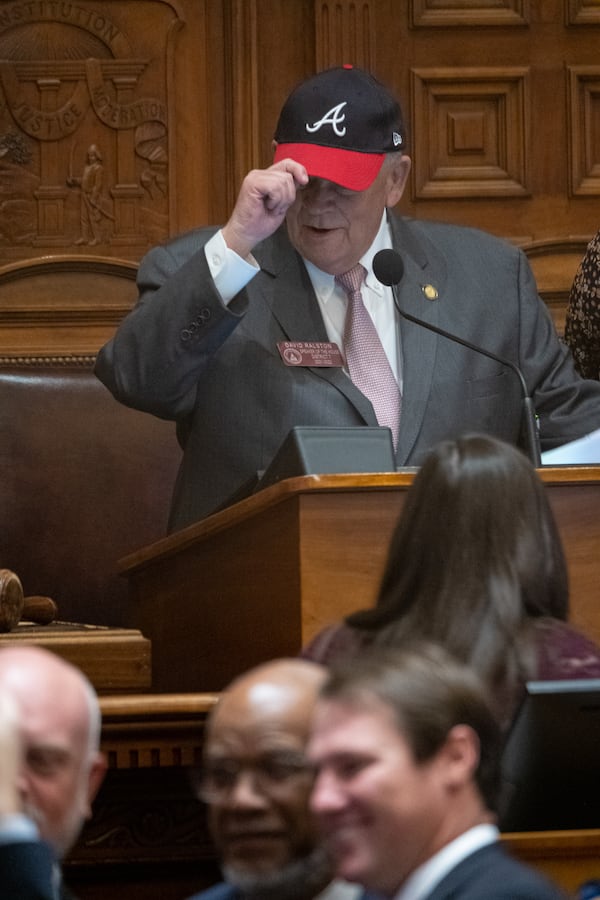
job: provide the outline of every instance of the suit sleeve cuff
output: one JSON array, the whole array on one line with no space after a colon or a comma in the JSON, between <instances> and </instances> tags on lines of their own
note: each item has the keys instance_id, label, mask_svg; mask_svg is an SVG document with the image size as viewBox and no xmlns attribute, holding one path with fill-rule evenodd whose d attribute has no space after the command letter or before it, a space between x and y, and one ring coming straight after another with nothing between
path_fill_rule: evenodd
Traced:
<instances>
[{"instance_id":1,"label":"suit sleeve cuff","mask_svg":"<svg viewBox=\"0 0 600 900\"><path fill-rule=\"evenodd\" d=\"M259 267L251 254L245 260L227 246L220 230L205 244L204 250L211 275L218 291L224 303L228 304L249 282L259 272Z\"/></svg>"}]
</instances>

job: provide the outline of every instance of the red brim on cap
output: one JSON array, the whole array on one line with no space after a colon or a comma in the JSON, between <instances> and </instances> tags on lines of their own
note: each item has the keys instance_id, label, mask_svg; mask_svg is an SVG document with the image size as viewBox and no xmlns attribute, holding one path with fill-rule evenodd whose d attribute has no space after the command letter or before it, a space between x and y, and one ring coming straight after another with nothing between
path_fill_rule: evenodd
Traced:
<instances>
[{"instance_id":1,"label":"red brim on cap","mask_svg":"<svg viewBox=\"0 0 600 900\"><path fill-rule=\"evenodd\" d=\"M278 162L286 158L290 158L302 164L310 176L331 181L351 190L362 191L371 185L380 171L385 155L346 150L307 143L282 143L277 145L273 161Z\"/></svg>"}]
</instances>

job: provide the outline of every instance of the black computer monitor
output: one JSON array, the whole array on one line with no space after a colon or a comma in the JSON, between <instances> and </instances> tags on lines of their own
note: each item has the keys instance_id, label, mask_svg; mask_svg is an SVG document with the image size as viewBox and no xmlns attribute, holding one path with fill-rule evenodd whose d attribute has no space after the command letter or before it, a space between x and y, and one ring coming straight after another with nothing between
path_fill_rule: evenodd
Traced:
<instances>
[{"instance_id":1,"label":"black computer monitor","mask_svg":"<svg viewBox=\"0 0 600 900\"><path fill-rule=\"evenodd\" d=\"M525 696L508 735L502 759L503 795L500 806L500 827L504 831L556 830L600 827L600 679L560 681L532 681L527 683Z\"/></svg>"}]
</instances>

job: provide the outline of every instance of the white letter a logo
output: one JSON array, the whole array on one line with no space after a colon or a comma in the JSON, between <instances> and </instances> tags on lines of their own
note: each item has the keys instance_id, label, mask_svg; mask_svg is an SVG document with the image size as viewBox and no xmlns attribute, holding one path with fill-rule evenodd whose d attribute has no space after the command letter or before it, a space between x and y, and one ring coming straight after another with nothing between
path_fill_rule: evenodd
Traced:
<instances>
[{"instance_id":1,"label":"white letter a logo","mask_svg":"<svg viewBox=\"0 0 600 900\"><path fill-rule=\"evenodd\" d=\"M320 120L319 120L312 125L306 124L306 129L309 133L313 133L319 130L323 125L330 124L335 134L340 137L345 135L346 131L346 127L339 127L345 120L345 116L342 112L343 107L347 104L347 100L330 109Z\"/></svg>"}]
</instances>

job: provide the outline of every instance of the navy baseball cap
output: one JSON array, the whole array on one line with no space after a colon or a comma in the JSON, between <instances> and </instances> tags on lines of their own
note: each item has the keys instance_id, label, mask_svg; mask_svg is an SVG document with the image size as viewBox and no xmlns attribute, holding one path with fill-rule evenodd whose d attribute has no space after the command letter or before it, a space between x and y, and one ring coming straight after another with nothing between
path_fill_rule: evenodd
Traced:
<instances>
[{"instance_id":1,"label":"navy baseball cap","mask_svg":"<svg viewBox=\"0 0 600 900\"><path fill-rule=\"evenodd\" d=\"M369 73L359 68L346 65L323 71L303 82L292 91L282 109L274 136L276 143L275 162L289 157L303 164L310 176L326 179L347 188L358 191L368 188L378 175L386 153L403 151L405 144L404 126L400 105L391 92Z\"/></svg>"}]
</instances>

